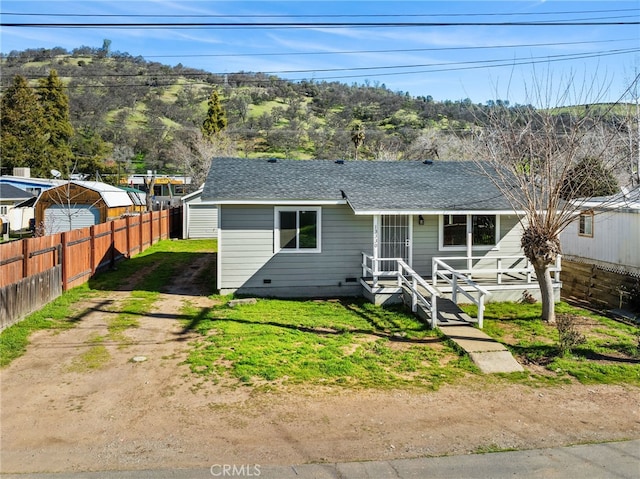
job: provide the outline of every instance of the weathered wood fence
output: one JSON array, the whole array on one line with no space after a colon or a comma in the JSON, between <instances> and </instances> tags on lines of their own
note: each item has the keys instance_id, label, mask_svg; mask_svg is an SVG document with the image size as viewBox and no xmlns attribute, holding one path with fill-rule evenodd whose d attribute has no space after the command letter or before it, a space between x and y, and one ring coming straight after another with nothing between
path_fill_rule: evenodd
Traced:
<instances>
[{"instance_id":1,"label":"weathered wood fence","mask_svg":"<svg viewBox=\"0 0 640 479\"><path fill-rule=\"evenodd\" d=\"M562 285L562 296L566 298L586 302L598 308L611 309L629 307L630 299L629 292L634 290L640 283L640 278L626 273L606 270L598 265L567 260L563 258L561 277Z\"/></svg>"},{"instance_id":2,"label":"weathered wood fence","mask_svg":"<svg viewBox=\"0 0 640 479\"><path fill-rule=\"evenodd\" d=\"M182 208L174 209L150 212L115 220L89 227L56 234L0 244L0 330L13 324L57 297L64 291L84 283L100 270L113 266L117 261L134 256L162 239L181 236Z\"/></svg>"}]
</instances>

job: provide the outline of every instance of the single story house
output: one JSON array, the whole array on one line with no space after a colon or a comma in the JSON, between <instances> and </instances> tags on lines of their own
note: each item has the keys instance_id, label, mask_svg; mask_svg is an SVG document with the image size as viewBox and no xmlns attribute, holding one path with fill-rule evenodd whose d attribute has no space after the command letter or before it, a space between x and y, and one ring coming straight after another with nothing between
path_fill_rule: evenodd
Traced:
<instances>
[{"instance_id":1,"label":"single story house","mask_svg":"<svg viewBox=\"0 0 640 479\"><path fill-rule=\"evenodd\" d=\"M29 226L29 218L24 218L24 214L28 213L28 209L19 207L22 204L36 196L12 185L7 183L0 183L0 214L9 225L10 231L16 231ZM31 209L31 215L33 218L33 209Z\"/></svg>"},{"instance_id":2,"label":"single story house","mask_svg":"<svg viewBox=\"0 0 640 479\"><path fill-rule=\"evenodd\" d=\"M218 206L211 202L202 201L202 187L194 192L180 198L183 206L183 239L196 239L217 238L218 224Z\"/></svg>"},{"instance_id":3,"label":"single story house","mask_svg":"<svg viewBox=\"0 0 640 479\"><path fill-rule=\"evenodd\" d=\"M592 264L607 270L640 277L640 185L630 190L626 189L618 194L604 197L596 197L581 203L581 212L574 222L569 225L560 235L563 255L566 259L577 262Z\"/></svg>"},{"instance_id":4,"label":"single story house","mask_svg":"<svg viewBox=\"0 0 640 479\"><path fill-rule=\"evenodd\" d=\"M47 235L90 226L119 218L124 215L147 210L144 195L99 182L70 180L61 185L42 192L35 204L35 219L37 225L43 224Z\"/></svg>"},{"instance_id":5,"label":"single story house","mask_svg":"<svg viewBox=\"0 0 640 479\"><path fill-rule=\"evenodd\" d=\"M56 179L32 178L30 175L30 168L13 168L13 175L4 175L0 176L0 184L9 185L20 189L28 193L32 196L38 196L43 191L58 186L65 181Z\"/></svg>"},{"instance_id":6,"label":"single story house","mask_svg":"<svg viewBox=\"0 0 640 479\"><path fill-rule=\"evenodd\" d=\"M525 292L533 294L540 291L520 245L522 213L515 210L475 162L443 161L353 161L214 158L201 195L201 200L218 205L218 253L217 284L220 292L279 297L327 297L363 295L377 301L377 295L398 294L400 269L424 280L431 279L439 294L451 293L456 286L476 288L496 299L520 299ZM555 275L557 292L560 275Z\"/></svg>"}]
</instances>

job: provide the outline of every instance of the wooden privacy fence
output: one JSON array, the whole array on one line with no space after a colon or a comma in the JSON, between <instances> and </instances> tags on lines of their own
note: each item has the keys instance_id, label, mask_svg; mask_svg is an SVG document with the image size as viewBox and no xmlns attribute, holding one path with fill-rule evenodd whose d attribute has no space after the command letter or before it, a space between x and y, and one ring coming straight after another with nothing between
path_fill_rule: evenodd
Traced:
<instances>
[{"instance_id":1,"label":"wooden privacy fence","mask_svg":"<svg viewBox=\"0 0 640 479\"><path fill-rule=\"evenodd\" d=\"M183 224L174 217L181 216L182 208L156 211L128 217L84 228L46 236L0 244L0 330L16 322L58 296L64 291L87 282L97 272L122 259L135 256L160 240L181 235L179 231L171 230L172 224Z\"/></svg>"},{"instance_id":2,"label":"wooden privacy fence","mask_svg":"<svg viewBox=\"0 0 640 479\"><path fill-rule=\"evenodd\" d=\"M632 301L629 292L636 290L640 287L640 277L626 273L606 270L598 265L568 260L564 257L561 275L562 285L562 297L587 302L598 308L613 309L630 307Z\"/></svg>"}]
</instances>

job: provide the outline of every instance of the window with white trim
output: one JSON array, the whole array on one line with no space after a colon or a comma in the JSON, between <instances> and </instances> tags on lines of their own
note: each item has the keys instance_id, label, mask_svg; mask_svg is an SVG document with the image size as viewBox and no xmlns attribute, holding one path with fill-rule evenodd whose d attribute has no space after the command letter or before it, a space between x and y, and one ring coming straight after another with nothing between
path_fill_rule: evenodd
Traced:
<instances>
[{"instance_id":1,"label":"window with white trim","mask_svg":"<svg viewBox=\"0 0 640 479\"><path fill-rule=\"evenodd\" d=\"M579 223L579 236L593 237L593 216L594 218L593 212L589 211L590 212L584 212L580 214Z\"/></svg>"},{"instance_id":2,"label":"window with white trim","mask_svg":"<svg viewBox=\"0 0 640 479\"><path fill-rule=\"evenodd\" d=\"M8 207L6 206L0 206L0 214L5 215L8 213Z\"/></svg>"},{"instance_id":3,"label":"window with white trim","mask_svg":"<svg viewBox=\"0 0 640 479\"><path fill-rule=\"evenodd\" d=\"M275 220L274 243L276 252L297 252L312 253L321 251L321 246L320 242L321 234L321 207L275 207Z\"/></svg>"},{"instance_id":4,"label":"window with white trim","mask_svg":"<svg viewBox=\"0 0 640 479\"><path fill-rule=\"evenodd\" d=\"M495 215L476 215L453 214L440 216L439 240L439 249L462 250L466 248L468 234L471 234L473 247L476 249L492 249L497 247L499 239L499 216Z\"/></svg>"}]
</instances>

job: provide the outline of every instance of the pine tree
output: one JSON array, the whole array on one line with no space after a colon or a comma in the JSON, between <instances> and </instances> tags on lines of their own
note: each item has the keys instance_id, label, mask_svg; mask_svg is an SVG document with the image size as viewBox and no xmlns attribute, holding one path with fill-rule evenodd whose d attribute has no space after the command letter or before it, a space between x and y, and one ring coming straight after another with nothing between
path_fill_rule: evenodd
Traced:
<instances>
[{"instance_id":1,"label":"pine tree","mask_svg":"<svg viewBox=\"0 0 640 479\"><path fill-rule=\"evenodd\" d=\"M221 104L220 98L217 90L215 88L211 93L208 102L208 107L207 116L204 121L202 127L203 135L207 138L211 139L219 132L225 128L227 124L226 114Z\"/></svg>"},{"instance_id":2,"label":"pine tree","mask_svg":"<svg viewBox=\"0 0 640 479\"><path fill-rule=\"evenodd\" d=\"M46 166L45 156L46 132L43 124L44 112L33 90L28 84L24 77L16 75L11 86L7 89L1 100L0 135L0 148L2 152L2 168L5 173L11 174L14 167L31 167L33 175L49 177L50 173Z\"/></svg>"},{"instance_id":3,"label":"pine tree","mask_svg":"<svg viewBox=\"0 0 640 479\"><path fill-rule=\"evenodd\" d=\"M57 74L56 70L51 70L48 77L40 81L37 94L41 105L44 111L44 125L47 135L47 146L46 150L49 169L53 168L70 173L72 156L70 141L74 133L70 120L69 109L69 100L64 90L64 86Z\"/></svg>"}]
</instances>

